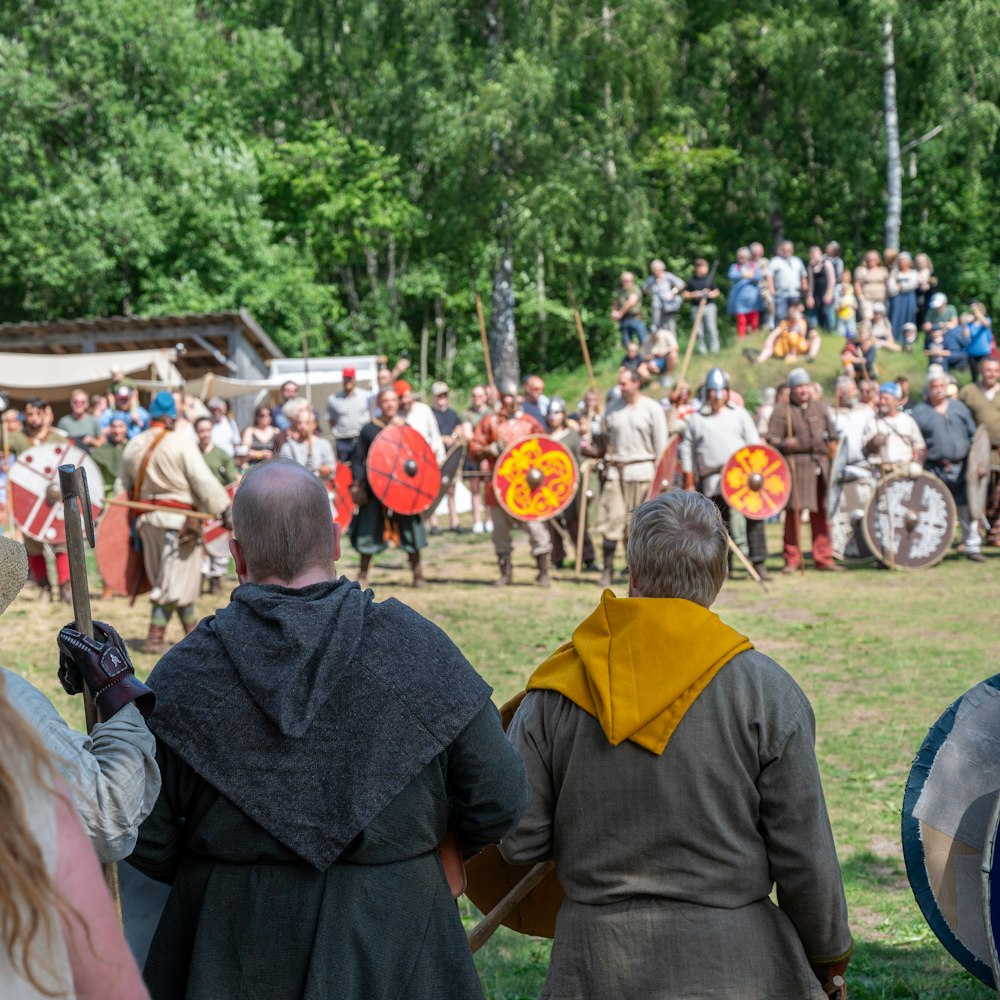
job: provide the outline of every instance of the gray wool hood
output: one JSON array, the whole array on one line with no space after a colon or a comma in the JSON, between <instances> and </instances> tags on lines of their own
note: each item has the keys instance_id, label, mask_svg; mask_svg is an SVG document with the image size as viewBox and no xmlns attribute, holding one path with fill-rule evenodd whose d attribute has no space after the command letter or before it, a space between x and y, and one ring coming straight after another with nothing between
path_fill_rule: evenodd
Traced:
<instances>
[{"instance_id":1,"label":"gray wool hood","mask_svg":"<svg viewBox=\"0 0 1000 1000\"><path fill-rule=\"evenodd\" d=\"M395 599L376 604L370 592L343 578L298 589L245 583L234 591L229 606L201 622L196 630L161 659L148 680L158 699L149 724L155 735L262 828L320 870L324 870L390 801L432 760L448 746L488 702L492 691L443 631Z\"/></svg>"}]
</instances>

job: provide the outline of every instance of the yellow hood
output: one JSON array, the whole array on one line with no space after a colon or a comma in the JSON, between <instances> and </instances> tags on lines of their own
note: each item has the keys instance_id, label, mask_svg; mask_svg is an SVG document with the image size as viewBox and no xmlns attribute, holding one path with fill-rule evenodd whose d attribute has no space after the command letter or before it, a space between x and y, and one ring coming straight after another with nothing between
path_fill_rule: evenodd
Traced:
<instances>
[{"instance_id":1,"label":"yellow hood","mask_svg":"<svg viewBox=\"0 0 1000 1000\"><path fill-rule=\"evenodd\" d=\"M526 690L556 690L598 720L612 746L628 740L660 755L682 717L722 666L737 654L754 647L747 638L723 623L716 614L701 606L682 599L644 598L617 598L606 589L596 610L575 629L572 639L538 667L529 680Z\"/></svg>"}]
</instances>

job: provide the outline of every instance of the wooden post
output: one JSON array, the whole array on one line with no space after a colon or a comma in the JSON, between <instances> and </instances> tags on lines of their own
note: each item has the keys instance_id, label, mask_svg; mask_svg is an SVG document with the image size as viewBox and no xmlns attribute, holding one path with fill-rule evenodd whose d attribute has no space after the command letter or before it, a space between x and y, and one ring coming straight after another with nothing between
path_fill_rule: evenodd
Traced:
<instances>
[{"instance_id":1,"label":"wooden post","mask_svg":"<svg viewBox=\"0 0 1000 1000\"><path fill-rule=\"evenodd\" d=\"M6 531L11 537L15 536L11 497L10 478L10 452L8 432L7 426L5 422L0 421L0 433L2 433L2 440L4 467L7 478L6 523Z\"/></svg>"},{"instance_id":2,"label":"wooden post","mask_svg":"<svg viewBox=\"0 0 1000 1000\"><path fill-rule=\"evenodd\" d=\"M574 317L585 365L592 388L597 389L597 385L594 373L583 327L581 315L579 311L574 291L571 286L567 286L568 295L574 312Z\"/></svg>"},{"instance_id":3,"label":"wooden post","mask_svg":"<svg viewBox=\"0 0 1000 1000\"><path fill-rule=\"evenodd\" d=\"M476 292L476 306L481 337L488 383L489 387L495 389L495 384L490 353L481 296Z\"/></svg>"}]
</instances>

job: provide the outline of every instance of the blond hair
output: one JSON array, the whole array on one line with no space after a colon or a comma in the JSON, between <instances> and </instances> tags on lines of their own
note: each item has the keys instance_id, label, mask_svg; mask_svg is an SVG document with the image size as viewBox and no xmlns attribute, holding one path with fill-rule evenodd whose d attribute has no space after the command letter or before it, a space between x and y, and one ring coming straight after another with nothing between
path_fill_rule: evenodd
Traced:
<instances>
[{"instance_id":1,"label":"blond hair","mask_svg":"<svg viewBox=\"0 0 1000 1000\"><path fill-rule=\"evenodd\" d=\"M4 818L0 826L0 937L14 968L41 994L52 997L65 996L64 992L45 985L46 973L53 973L38 956L53 953L48 945L63 934L56 916L83 921L77 912L59 892L46 866L41 848L30 826L22 785L27 782L55 796L55 775L50 757L37 732L7 698L5 681L0 671L0 813Z\"/></svg>"}]
</instances>

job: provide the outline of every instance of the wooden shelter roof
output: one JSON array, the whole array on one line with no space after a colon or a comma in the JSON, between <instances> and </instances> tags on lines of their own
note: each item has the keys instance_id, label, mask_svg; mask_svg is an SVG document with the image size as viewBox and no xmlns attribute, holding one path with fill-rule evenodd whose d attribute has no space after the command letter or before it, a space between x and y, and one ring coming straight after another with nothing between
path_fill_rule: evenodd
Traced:
<instances>
[{"instance_id":1,"label":"wooden shelter roof","mask_svg":"<svg viewBox=\"0 0 1000 1000\"><path fill-rule=\"evenodd\" d=\"M218 374L235 374L234 356L237 352L237 344L242 343L257 356L257 367L263 372L268 358L284 358L284 353L245 309L233 312L143 317L131 316L0 324L0 351L47 354L69 354L179 347L176 365L186 379L196 378L211 371Z\"/></svg>"}]
</instances>

